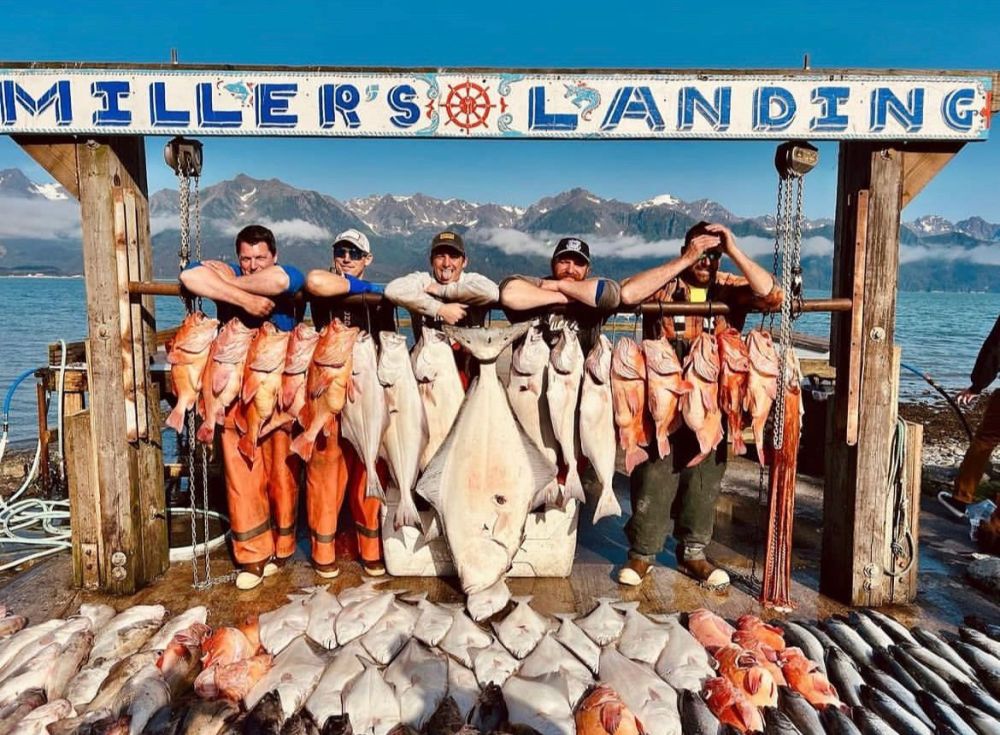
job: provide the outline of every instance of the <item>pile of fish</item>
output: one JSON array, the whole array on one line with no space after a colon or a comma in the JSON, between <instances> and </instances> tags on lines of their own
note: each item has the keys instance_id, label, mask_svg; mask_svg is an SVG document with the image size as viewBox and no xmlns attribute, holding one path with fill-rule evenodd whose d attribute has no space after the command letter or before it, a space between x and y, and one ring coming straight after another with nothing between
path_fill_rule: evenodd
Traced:
<instances>
[{"instance_id":1,"label":"pile of fish","mask_svg":"<svg viewBox=\"0 0 1000 735\"><path fill-rule=\"evenodd\" d=\"M315 587L290 596L288 603L239 626L207 627L205 607L195 607L164 622L165 610L159 605L136 606L119 613L104 605L83 605L77 616L24 628L24 618L0 616L0 734L50 735L131 733L212 735L216 733L427 735L487 734L600 735L754 732L813 735L819 733L997 733L1000 724L1000 627L969 618L957 635L906 627L872 610L824 621L769 624L747 614L732 624L704 609L685 615L643 615L636 604L601 599L587 615L542 616L523 597L488 630L472 621L461 609L368 584L334 593Z\"/></svg>"},{"instance_id":2,"label":"pile of fish","mask_svg":"<svg viewBox=\"0 0 1000 735\"><path fill-rule=\"evenodd\" d=\"M692 342L690 350L682 365L668 339L644 340L639 344L627 336L617 340L611 364L611 379L614 401L614 415L625 460L626 474L650 457L651 446L655 444L656 456L667 457L671 450L669 437L684 423L697 436L700 452L687 465L693 467L714 451L722 439L724 417L736 454L744 454L747 450L742 438L744 414L749 413L758 450L764 446L764 427L778 391L779 359L769 334L760 330L751 330L744 340L737 329L727 328L717 335L702 333ZM764 454L758 451L761 463Z\"/></svg>"}]
</instances>

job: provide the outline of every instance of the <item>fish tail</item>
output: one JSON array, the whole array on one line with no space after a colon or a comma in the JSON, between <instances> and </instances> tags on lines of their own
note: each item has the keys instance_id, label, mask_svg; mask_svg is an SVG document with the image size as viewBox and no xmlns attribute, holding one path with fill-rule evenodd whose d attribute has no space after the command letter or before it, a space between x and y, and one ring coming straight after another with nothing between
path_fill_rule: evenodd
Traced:
<instances>
[{"instance_id":1,"label":"fish tail","mask_svg":"<svg viewBox=\"0 0 1000 735\"><path fill-rule=\"evenodd\" d=\"M593 521L594 524L605 517L612 516L621 516L622 510L620 505L611 487L607 485L605 485L595 507Z\"/></svg>"},{"instance_id":2,"label":"fish tail","mask_svg":"<svg viewBox=\"0 0 1000 735\"><path fill-rule=\"evenodd\" d=\"M367 480L366 497L374 497L384 503L386 502L386 497L380 481L377 474L374 470L374 468L370 468L367 473Z\"/></svg>"},{"instance_id":3,"label":"fish tail","mask_svg":"<svg viewBox=\"0 0 1000 735\"><path fill-rule=\"evenodd\" d=\"M627 450L625 457L625 465L626 475L631 475L634 468L648 460L649 456L645 450L637 446Z\"/></svg>"},{"instance_id":4,"label":"fish tail","mask_svg":"<svg viewBox=\"0 0 1000 735\"><path fill-rule=\"evenodd\" d=\"M742 436L742 428L737 420L737 422L730 426L730 433L732 437L732 444L734 453L738 455L745 455L747 451L747 447Z\"/></svg>"},{"instance_id":5,"label":"fish tail","mask_svg":"<svg viewBox=\"0 0 1000 735\"><path fill-rule=\"evenodd\" d=\"M182 432L187 406L186 402L178 400L175 406L169 415L165 422L167 426L173 429L178 433Z\"/></svg>"},{"instance_id":6,"label":"fish tail","mask_svg":"<svg viewBox=\"0 0 1000 735\"><path fill-rule=\"evenodd\" d=\"M660 457L666 457L670 455L669 433L668 427L664 424L657 427L657 437L658 449Z\"/></svg>"},{"instance_id":7,"label":"fish tail","mask_svg":"<svg viewBox=\"0 0 1000 735\"><path fill-rule=\"evenodd\" d=\"M402 495L394 517L394 529L398 531L401 527L405 526L418 527L420 522L419 516L411 494Z\"/></svg>"},{"instance_id":8,"label":"fish tail","mask_svg":"<svg viewBox=\"0 0 1000 735\"><path fill-rule=\"evenodd\" d=\"M572 464L569 469L563 491L563 505L567 504L570 499L576 499L582 503L586 502L584 491L577 467Z\"/></svg>"},{"instance_id":9,"label":"fish tail","mask_svg":"<svg viewBox=\"0 0 1000 735\"><path fill-rule=\"evenodd\" d=\"M250 431L242 436L238 443L238 449L240 453L247 461L252 463L256 446L256 431Z\"/></svg>"}]
</instances>

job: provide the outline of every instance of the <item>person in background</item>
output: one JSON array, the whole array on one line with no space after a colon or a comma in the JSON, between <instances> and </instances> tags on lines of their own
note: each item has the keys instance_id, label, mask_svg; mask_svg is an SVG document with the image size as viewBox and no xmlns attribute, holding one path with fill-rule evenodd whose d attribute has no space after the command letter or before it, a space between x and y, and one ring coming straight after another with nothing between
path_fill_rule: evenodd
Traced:
<instances>
[{"instance_id":1,"label":"person in background","mask_svg":"<svg viewBox=\"0 0 1000 735\"><path fill-rule=\"evenodd\" d=\"M606 320L619 307L621 287L616 280L592 276L590 249L588 244L580 238L568 237L560 240L554 249L550 262L551 274L544 277L516 275L504 279L500 285L500 300L511 321L523 321L542 316L547 332L547 341L551 344L558 335L556 331L564 321L574 321L579 327L581 346L586 356L596 341ZM550 314L547 308L556 305L566 306L562 315Z\"/></svg>"},{"instance_id":2,"label":"person in background","mask_svg":"<svg viewBox=\"0 0 1000 735\"><path fill-rule=\"evenodd\" d=\"M499 299L499 289L496 283L482 275L465 271L468 261L464 240L457 232L444 231L435 235L430 245L430 272L418 271L391 281L386 285L385 296L394 303L407 309L411 314L414 337L419 342L422 326L427 325L438 328L445 324L466 327L480 327L484 325L490 309ZM466 354L453 344L460 373L466 386L475 369Z\"/></svg>"},{"instance_id":3,"label":"person in background","mask_svg":"<svg viewBox=\"0 0 1000 735\"><path fill-rule=\"evenodd\" d=\"M339 434L328 437L321 432L306 468L306 505L311 537L311 560L318 577L330 579L340 574L336 559L336 541L338 534L338 520L346 497L354 525L350 532L356 536L362 568L371 577L385 574L380 531L381 501L366 497L367 471L353 445ZM312 270L307 274L306 285L313 322L317 330L322 330L336 318L348 327L357 327L376 338L380 331L395 331L394 309L389 302L381 298L382 287L365 279L365 272L374 260L369 240L365 234L355 229L349 229L337 235L332 246L332 267L328 270ZM355 294L372 294L373 298L357 305L345 305L339 297Z\"/></svg>"},{"instance_id":4,"label":"person in background","mask_svg":"<svg viewBox=\"0 0 1000 735\"><path fill-rule=\"evenodd\" d=\"M984 414L965 455L954 483L954 492L941 491L938 495L939 502L956 518L964 517L969 504L974 501L977 488L992 454L1000 442L1000 390L994 390L988 400ZM956 400L961 406L967 406L992 383L1000 372L1000 315L982 346L971 374L971 385L958 393Z\"/></svg>"},{"instance_id":5,"label":"person in background","mask_svg":"<svg viewBox=\"0 0 1000 735\"><path fill-rule=\"evenodd\" d=\"M705 550L713 536L717 500L726 466L727 443L724 438L714 452L690 469L687 465L700 451L696 435L684 424L671 438L672 451L668 457L654 457L635 468L630 478L632 516L625 527L630 546L628 562L619 570L618 579L621 584L638 585L649 572L671 528L671 510L679 494L679 508L674 529L677 545L678 568L709 587L722 588L729 584L729 574L708 560ZM729 326L742 330L750 306L778 307L783 296L771 275L740 249L731 231L723 225L700 222L687 231L679 257L623 280L620 299L624 305L636 305L646 301L721 302L732 308L729 317L715 316L715 323L701 316L643 315L643 339L669 339L681 360L685 358L693 341L704 331ZM742 277L719 271L721 255L727 255L742 273Z\"/></svg>"},{"instance_id":6,"label":"person in background","mask_svg":"<svg viewBox=\"0 0 1000 735\"><path fill-rule=\"evenodd\" d=\"M240 437L235 425L236 401L226 413L221 441L234 555L240 570L236 579L237 589L246 590L258 586L264 577L273 575L294 552L300 462L289 449L292 440L291 427L275 429L259 441L251 464L237 450ZM291 331L303 315L294 297L304 286L304 276L297 268L278 264L275 237L267 227L251 225L240 230L235 239L237 261L233 263L210 260L190 263L180 274L181 285L191 294L215 300L220 323L238 317L247 327L256 328L268 320L282 331Z\"/></svg>"}]
</instances>

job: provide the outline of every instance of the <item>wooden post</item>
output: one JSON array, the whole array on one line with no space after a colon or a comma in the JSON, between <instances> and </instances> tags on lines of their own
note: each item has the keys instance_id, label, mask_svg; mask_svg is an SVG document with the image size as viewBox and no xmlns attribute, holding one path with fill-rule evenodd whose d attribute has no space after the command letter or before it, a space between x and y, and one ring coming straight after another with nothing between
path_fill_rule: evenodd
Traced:
<instances>
[{"instance_id":1,"label":"wooden post","mask_svg":"<svg viewBox=\"0 0 1000 735\"><path fill-rule=\"evenodd\" d=\"M859 361L857 386L849 379L836 381L832 450L826 473L821 591L843 602L855 605L878 606L888 601L888 578L884 571L890 540L886 529L891 527L885 495L893 433L897 414L896 385L899 377L892 372L898 259L898 240L903 187L903 154L892 145L846 141L840 148L834 268L834 297L855 296L855 311L832 315L831 356L841 376L849 375L852 358ZM856 445L848 444L848 429L856 424ZM857 301L856 278L862 278L861 299ZM867 216L859 220L858 213L867 199ZM852 402L852 388L860 392ZM855 267L863 257L864 268ZM852 345L852 333L858 340Z\"/></svg>"},{"instance_id":2,"label":"wooden post","mask_svg":"<svg viewBox=\"0 0 1000 735\"><path fill-rule=\"evenodd\" d=\"M46 388L40 380L36 385L36 394L38 418L39 454L39 474L42 490L46 497L48 496L50 471L49 466L49 449L50 433L48 428Z\"/></svg>"},{"instance_id":3,"label":"wooden post","mask_svg":"<svg viewBox=\"0 0 1000 735\"><path fill-rule=\"evenodd\" d=\"M101 557L100 514L99 509L100 503L92 443L90 415L88 411L82 410L64 417L65 445L67 456L66 474L71 510L70 516L74 579L76 586L91 590L97 589L100 584L99 566Z\"/></svg>"},{"instance_id":4,"label":"wooden post","mask_svg":"<svg viewBox=\"0 0 1000 735\"><path fill-rule=\"evenodd\" d=\"M157 396L150 393L146 344L154 331L152 303L130 304L127 288L130 279L148 277L151 271L143 139L139 137L115 137L76 144L87 294L89 338L87 345L91 433L95 463L95 478L99 488L100 588L119 594L131 594L165 569L168 563L161 452L159 438Z\"/></svg>"}]
</instances>

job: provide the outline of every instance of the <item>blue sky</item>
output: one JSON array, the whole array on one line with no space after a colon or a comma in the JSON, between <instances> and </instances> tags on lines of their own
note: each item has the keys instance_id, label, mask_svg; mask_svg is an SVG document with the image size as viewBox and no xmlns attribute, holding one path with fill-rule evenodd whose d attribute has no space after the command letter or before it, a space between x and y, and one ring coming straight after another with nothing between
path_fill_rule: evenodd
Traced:
<instances>
[{"instance_id":1,"label":"blue sky","mask_svg":"<svg viewBox=\"0 0 1000 735\"><path fill-rule=\"evenodd\" d=\"M813 67L964 69L1000 68L995 35L1000 9L997 1L948 4L939 1L804 3L778 2L618 2L608 3L334 2L278 3L246 0L242 2L134 2L8 4L4 9L4 58L21 61L165 62L176 47L182 62L313 65L700 68L797 68L808 51ZM385 192L524 204L578 185L604 196L635 202L666 191L687 200L708 197L743 215L771 212L775 204L772 143L375 140L243 139L206 139L205 184L244 172L260 178L275 177L342 198ZM976 214L1000 222L1000 129L991 142L968 145L903 214L906 219L933 212L955 220ZM823 145L821 166L808 177L806 215L831 216L835 198L836 145ZM162 139L148 140L150 189L173 186L173 176L161 162ZM7 138L0 140L0 167L19 166L38 180L45 175Z\"/></svg>"}]
</instances>

